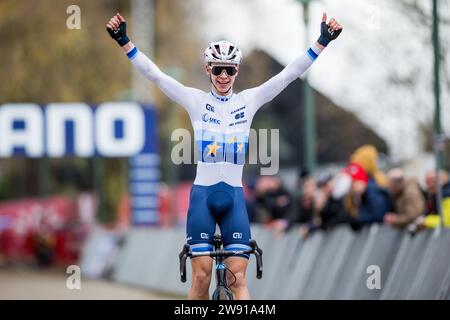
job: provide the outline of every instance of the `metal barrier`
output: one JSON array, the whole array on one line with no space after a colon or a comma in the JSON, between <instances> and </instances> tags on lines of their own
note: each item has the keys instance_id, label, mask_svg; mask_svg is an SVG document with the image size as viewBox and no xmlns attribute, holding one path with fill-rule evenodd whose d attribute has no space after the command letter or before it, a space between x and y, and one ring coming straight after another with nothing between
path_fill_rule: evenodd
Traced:
<instances>
[{"instance_id":1,"label":"metal barrier","mask_svg":"<svg viewBox=\"0 0 450 320\"><path fill-rule=\"evenodd\" d=\"M388 275L399 247L402 234L399 230L374 224L370 226L368 236L364 246L360 252L360 257L357 264L354 269L354 279L349 294L348 299L378 299L384 286L385 275ZM375 288L369 289L367 282L372 273L380 271L380 289Z\"/></svg>"},{"instance_id":2,"label":"metal barrier","mask_svg":"<svg viewBox=\"0 0 450 320\"><path fill-rule=\"evenodd\" d=\"M365 228L359 232L355 234L355 237L344 263L340 271L340 274L333 285L326 299L350 299L354 290L356 280L355 273L355 267L359 262L363 251L369 238L369 228Z\"/></svg>"},{"instance_id":3,"label":"metal barrier","mask_svg":"<svg viewBox=\"0 0 450 320\"><path fill-rule=\"evenodd\" d=\"M261 292L261 299L270 299L284 291L288 283L289 278L285 276L281 277L278 275L287 275L291 273L293 269L292 260L295 258L299 243L301 242L297 229L295 228L289 231L282 239L277 240L278 245L275 249L273 260L267 261L265 254L267 251L263 254L264 258L264 278L267 278L268 282L267 286L263 287L264 291ZM260 281L253 278L252 281Z\"/></svg>"},{"instance_id":4,"label":"metal barrier","mask_svg":"<svg viewBox=\"0 0 450 320\"><path fill-rule=\"evenodd\" d=\"M255 262L251 257L247 274L248 286L253 299L450 299L450 230L427 230L414 235L392 228L380 225L373 225L355 233L346 224L325 232L317 231L305 240L300 239L296 226L283 237L274 237L273 232L260 226L252 225L252 236L264 251L264 275L262 280L255 279ZM188 282L180 283L179 275L178 254L185 242L185 228L160 229L156 228L137 228L128 231L120 247L122 236L104 232L95 232L86 243L81 262L82 272L89 276L108 276L107 270L113 267L112 280L145 287L151 289L186 296L191 284L191 271L188 263ZM378 275L380 287L369 285L370 279ZM214 279L211 283L211 289L215 286Z\"/></svg>"},{"instance_id":5,"label":"metal barrier","mask_svg":"<svg viewBox=\"0 0 450 320\"><path fill-rule=\"evenodd\" d=\"M406 299L419 266L420 261L422 261L428 240L432 230L426 230L412 237L408 234L405 234L402 239L399 250L395 258L391 271L387 276L387 280L381 294L380 299Z\"/></svg>"},{"instance_id":6,"label":"metal barrier","mask_svg":"<svg viewBox=\"0 0 450 320\"><path fill-rule=\"evenodd\" d=\"M81 251L81 256L79 264L84 277L91 278L110 277L111 273L113 270L117 256L121 250L121 242L123 235L119 233L101 229L96 229L90 234Z\"/></svg>"},{"instance_id":7,"label":"metal barrier","mask_svg":"<svg viewBox=\"0 0 450 320\"><path fill-rule=\"evenodd\" d=\"M410 290L407 295L407 299L443 299L447 290L449 290L450 284L448 281L448 277L450 270L450 256L449 252L450 244L450 230L442 230L438 229L431 235L426 247L423 259L421 261Z\"/></svg>"},{"instance_id":8,"label":"metal barrier","mask_svg":"<svg viewBox=\"0 0 450 320\"><path fill-rule=\"evenodd\" d=\"M125 239L123 249L116 262L113 275L113 279L117 281L139 286L152 287L151 277L155 277L159 276L154 272L159 262L155 259L154 254L160 243L160 230L153 228L137 228L129 231ZM148 283L148 279L150 276L150 283Z\"/></svg>"},{"instance_id":9,"label":"metal barrier","mask_svg":"<svg viewBox=\"0 0 450 320\"><path fill-rule=\"evenodd\" d=\"M349 251L355 235L351 232L347 226L341 226L330 231L325 238L322 245L319 249L319 253L314 265L307 284L304 289L300 294L299 299L325 299L328 295L332 288L333 283L335 283L339 277L344 263Z\"/></svg>"},{"instance_id":10,"label":"metal barrier","mask_svg":"<svg viewBox=\"0 0 450 320\"><path fill-rule=\"evenodd\" d=\"M285 292L280 292L280 297L283 299L299 299L299 298L307 284L310 274L312 273L315 262L319 254L319 249L325 237L323 232L320 231L316 232L306 241L299 248L295 261L295 265L291 274L286 276L290 277Z\"/></svg>"}]
</instances>

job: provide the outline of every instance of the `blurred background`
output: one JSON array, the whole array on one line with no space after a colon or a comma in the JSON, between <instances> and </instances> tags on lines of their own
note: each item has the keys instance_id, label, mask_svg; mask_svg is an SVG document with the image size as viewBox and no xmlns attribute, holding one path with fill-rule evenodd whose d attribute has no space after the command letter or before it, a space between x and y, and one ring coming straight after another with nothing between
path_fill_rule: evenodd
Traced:
<instances>
[{"instance_id":1,"label":"blurred background","mask_svg":"<svg viewBox=\"0 0 450 320\"><path fill-rule=\"evenodd\" d=\"M209 91L209 83L203 68L203 49L212 41L227 39L237 43L245 55L235 91L257 86L282 70L288 63L307 50L318 37L322 11L335 18L344 26L343 34L322 53L308 72L260 110L253 120L252 129L279 129L280 170L275 176L260 176L261 164L246 164L244 171L244 189L254 237L265 251L266 276L257 282L249 269L249 288L254 298L309 299L450 298L450 259L442 253L450 244L450 182L448 174L450 159L450 0L280 0L222 1L181 0L11 1L0 1L1 74L0 81L0 299L164 299L185 298L190 284L179 283L178 254L184 243L184 229L191 185L195 176L195 164L175 164L170 158L177 141L171 135L179 127L192 132L188 114L132 69L130 62L105 31L106 22L118 11L127 21L131 40L165 72L186 85ZM367 266L381 265L381 289L366 288ZM67 266L80 265L83 290L69 290Z\"/></svg>"}]
</instances>

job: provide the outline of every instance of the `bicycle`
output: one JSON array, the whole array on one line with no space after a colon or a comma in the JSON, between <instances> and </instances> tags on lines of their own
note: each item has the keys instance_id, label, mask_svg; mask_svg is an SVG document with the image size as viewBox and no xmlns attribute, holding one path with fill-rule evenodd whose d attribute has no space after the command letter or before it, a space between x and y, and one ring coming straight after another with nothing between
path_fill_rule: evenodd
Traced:
<instances>
[{"instance_id":1,"label":"bicycle","mask_svg":"<svg viewBox=\"0 0 450 320\"><path fill-rule=\"evenodd\" d=\"M254 254L256 259L256 279L262 279L263 267L262 257L263 251L258 246L255 240L250 241L251 250L224 250L221 235L217 234L213 237L214 251L196 252L191 252L189 244L185 244L179 255L180 263L180 272L181 282L186 282L186 261L188 257L209 256L215 260L216 268L215 266L216 276L216 287L212 296L212 300L234 300L233 294L230 288L233 285L228 285L226 274L227 270L231 272L226 266L225 259L228 257L240 254Z\"/></svg>"}]
</instances>

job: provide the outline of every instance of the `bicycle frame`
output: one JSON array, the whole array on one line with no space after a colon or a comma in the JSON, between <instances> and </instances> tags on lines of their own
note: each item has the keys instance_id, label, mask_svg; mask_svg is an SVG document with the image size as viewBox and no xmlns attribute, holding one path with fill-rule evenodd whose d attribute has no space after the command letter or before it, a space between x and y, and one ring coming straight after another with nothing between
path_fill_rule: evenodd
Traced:
<instances>
[{"instance_id":1,"label":"bicycle frame","mask_svg":"<svg viewBox=\"0 0 450 320\"><path fill-rule=\"evenodd\" d=\"M226 276L227 271L227 267L225 263L225 258L220 255L215 257L216 269L215 267L216 279L216 288L213 293L212 298L214 300L222 300L221 298L225 297L225 300L233 300L234 298L233 294L230 289L228 285L227 274ZM222 244L221 238L219 235L215 235L213 240L215 249L216 252L223 249Z\"/></svg>"},{"instance_id":2,"label":"bicycle frame","mask_svg":"<svg viewBox=\"0 0 450 320\"><path fill-rule=\"evenodd\" d=\"M234 298L233 294L228 285L227 275L226 277L227 268L224 261L219 261L221 262L216 261L216 287L214 291L212 296L212 300L233 300Z\"/></svg>"}]
</instances>

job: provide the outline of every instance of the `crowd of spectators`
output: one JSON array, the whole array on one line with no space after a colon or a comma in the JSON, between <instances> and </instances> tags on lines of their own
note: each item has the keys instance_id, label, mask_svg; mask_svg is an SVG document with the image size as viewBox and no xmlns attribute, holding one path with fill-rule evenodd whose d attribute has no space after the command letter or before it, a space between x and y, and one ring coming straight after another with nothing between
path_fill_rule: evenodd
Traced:
<instances>
[{"instance_id":1,"label":"crowd of spectators","mask_svg":"<svg viewBox=\"0 0 450 320\"><path fill-rule=\"evenodd\" d=\"M370 144L359 148L351 155L348 164L336 173L321 172L317 175L304 174L300 177L297 192L288 192L278 176L262 176L248 183L247 207L251 222L264 224L282 234L296 225L301 236L305 238L312 232L319 229L326 230L338 224L344 223L350 225L352 229L357 230L368 224L379 223L405 229L414 233L421 229L438 227L441 223L441 217L438 213L436 198L436 170L430 170L426 174L423 188L416 178L407 176L402 168L394 167L386 172L381 171L378 166L378 154L376 148ZM442 170L439 174L439 183L442 193L441 207L444 227L450 227L450 187L449 174Z\"/></svg>"}]
</instances>

